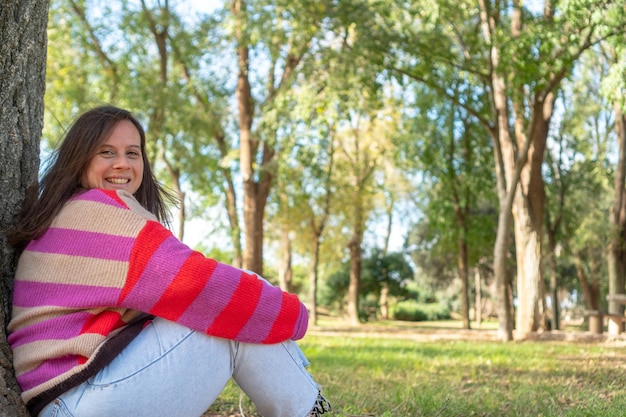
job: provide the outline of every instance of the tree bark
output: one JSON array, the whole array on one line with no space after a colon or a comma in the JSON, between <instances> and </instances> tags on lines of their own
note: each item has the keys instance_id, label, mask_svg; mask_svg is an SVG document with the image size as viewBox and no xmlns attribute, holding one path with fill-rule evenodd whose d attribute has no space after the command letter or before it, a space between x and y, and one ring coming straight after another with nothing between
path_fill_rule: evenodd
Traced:
<instances>
[{"instance_id":1,"label":"tree bark","mask_svg":"<svg viewBox=\"0 0 626 417\"><path fill-rule=\"evenodd\" d=\"M461 301L462 323L462 329L470 329L469 306L469 289L468 252L467 243L464 237L458 239L458 250L457 261L460 279L462 284Z\"/></svg>"},{"instance_id":2,"label":"tree bark","mask_svg":"<svg viewBox=\"0 0 626 417\"><path fill-rule=\"evenodd\" d=\"M309 310L309 321L311 325L317 325L318 316L317 313L317 287L318 279L319 259L321 235L321 231L319 235L315 234L313 241L313 250L311 262L311 270L309 280L309 301L310 305Z\"/></svg>"},{"instance_id":3,"label":"tree bark","mask_svg":"<svg viewBox=\"0 0 626 417\"><path fill-rule=\"evenodd\" d=\"M508 292L509 280L506 267L511 227L513 222L511 209L515 192L517 188L519 176L519 169L514 169L516 163L515 148L509 130L509 111L507 103L506 85L504 76L496 71L500 63L500 52L492 34L496 32L498 23L491 10L490 6L486 0L480 0L481 30L486 41L490 46L490 83L494 115L495 127L489 131L494 144L494 157L499 203L499 212L497 232L494 247L494 271L496 286L496 307L498 318L498 335L501 340L506 341L512 340L513 336L512 330L513 326L511 312L510 298L511 294Z\"/></svg>"},{"instance_id":4,"label":"tree bark","mask_svg":"<svg viewBox=\"0 0 626 417\"><path fill-rule=\"evenodd\" d=\"M278 275L279 285L282 290L288 292L292 292L292 279L293 275L292 266L292 254L293 252L289 229L285 227L281 232L281 246L280 250L281 256L280 263L278 269Z\"/></svg>"},{"instance_id":5,"label":"tree bark","mask_svg":"<svg viewBox=\"0 0 626 417\"><path fill-rule=\"evenodd\" d=\"M348 246L350 253L350 274L348 296L348 316L350 324L355 326L360 324L358 312L359 310L359 294L362 265L362 250L361 246L363 237L363 230L361 221L362 217L362 208L358 206L354 208L357 212L355 222L357 223L353 226L352 237Z\"/></svg>"},{"instance_id":6,"label":"tree bark","mask_svg":"<svg viewBox=\"0 0 626 417\"><path fill-rule=\"evenodd\" d=\"M526 137L523 131L523 113L520 108L516 113L516 130L517 143L525 143L530 140L530 146L528 150L527 162L521 172L520 183L514 200L513 213L515 220L515 234L517 258L518 308L517 312L516 337L524 340L531 333L545 326L544 289L542 258L542 243L545 206L545 192L542 171L542 167L549 127L554 105L554 95L549 93L536 92L531 121L530 137Z\"/></svg>"},{"instance_id":7,"label":"tree bark","mask_svg":"<svg viewBox=\"0 0 626 417\"><path fill-rule=\"evenodd\" d=\"M574 256L575 267L577 276L584 294L585 305L588 310L598 311L600 308L599 298L600 292L600 282L596 279L590 280L584 268L579 255L575 253Z\"/></svg>"},{"instance_id":8,"label":"tree bark","mask_svg":"<svg viewBox=\"0 0 626 417\"><path fill-rule=\"evenodd\" d=\"M481 283L480 270L478 266L474 267L475 289L475 320L477 327L480 327L482 320L482 298Z\"/></svg>"},{"instance_id":9,"label":"tree bark","mask_svg":"<svg viewBox=\"0 0 626 417\"><path fill-rule=\"evenodd\" d=\"M611 228L611 238L608 250L609 294L625 293L626 253L624 249L626 228L626 197L625 193L626 175L626 117L618 103L614 103L615 124L618 141L619 152L614 181L614 201L610 216ZM609 301L608 308L610 314L624 314L624 306L614 301ZM611 334L619 334L623 329L623 325L618 325L610 321L608 331Z\"/></svg>"},{"instance_id":10,"label":"tree bark","mask_svg":"<svg viewBox=\"0 0 626 417\"><path fill-rule=\"evenodd\" d=\"M0 191L2 197L0 201L0 268L2 275L0 286L0 320L2 324L0 332L0 415L5 416L25 417L29 416L19 396L20 391L15 379L12 363L12 354L6 339L6 325L10 318L10 301L17 255L7 243L7 233L14 225L28 188L36 186L39 163L39 146L43 124L47 37L48 1L22 0L5 0L0 8Z\"/></svg>"}]
</instances>

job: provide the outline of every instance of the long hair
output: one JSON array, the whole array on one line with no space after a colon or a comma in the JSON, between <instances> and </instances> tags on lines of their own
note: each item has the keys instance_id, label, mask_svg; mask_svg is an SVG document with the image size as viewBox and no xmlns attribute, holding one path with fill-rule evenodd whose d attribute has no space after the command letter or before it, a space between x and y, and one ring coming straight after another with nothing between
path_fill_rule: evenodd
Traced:
<instances>
[{"instance_id":1,"label":"long hair","mask_svg":"<svg viewBox=\"0 0 626 417\"><path fill-rule=\"evenodd\" d=\"M39 189L29 190L24 207L16 227L9 236L9 244L22 249L29 241L39 238L48 228L67 200L82 189L81 178L89 163L96 154L99 147L108 139L116 125L123 120L130 121L139 131L141 142L141 150L144 167L141 185L134 195L141 205L153 214L162 222L168 222L169 212L165 202L175 202L172 195L163 189L154 176L147 157L145 132L138 120L129 111L108 105L88 110L77 118L67 132L59 147L52 153L39 184Z\"/></svg>"}]
</instances>

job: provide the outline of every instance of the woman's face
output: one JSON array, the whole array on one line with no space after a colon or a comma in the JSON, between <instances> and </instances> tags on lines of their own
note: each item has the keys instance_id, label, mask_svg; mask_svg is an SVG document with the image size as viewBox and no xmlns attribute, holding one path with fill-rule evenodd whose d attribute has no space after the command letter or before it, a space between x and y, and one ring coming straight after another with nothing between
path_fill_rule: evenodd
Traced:
<instances>
[{"instance_id":1,"label":"woman's face","mask_svg":"<svg viewBox=\"0 0 626 417\"><path fill-rule=\"evenodd\" d=\"M140 134L136 127L129 120L121 120L114 128L110 136L98 149L95 156L90 161L81 179L81 185L86 189L99 188L113 190L124 190L134 194L140 187L142 180L144 167L142 155Z\"/></svg>"}]
</instances>

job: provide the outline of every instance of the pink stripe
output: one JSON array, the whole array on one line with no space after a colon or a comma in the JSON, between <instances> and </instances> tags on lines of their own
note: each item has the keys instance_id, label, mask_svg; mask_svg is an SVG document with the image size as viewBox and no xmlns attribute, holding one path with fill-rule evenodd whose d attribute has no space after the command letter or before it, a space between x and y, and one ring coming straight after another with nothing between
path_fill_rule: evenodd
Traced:
<instances>
[{"instance_id":1,"label":"pink stripe","mask_svg":"<svg viewBox=\"0 0 626 417\"><path fill-rule=\"evenodd\" d=\"M119 203L118 201L112 198L105 193L97 189L93 189L72 198L71 200L80 201L92 201L117 207L123 208L127 208Z\"/></svg>"},{"instance_id":2,"label":"pink stripe","mask_svg":"<svg viewBox=\"0 0 626 417\"><path fill-rule=\"evenodd\" d=\"M265 340L271 330L272 326L279 314L282 303L282 291L278 288L264 284L260 298L256 308L253 314L237 336L237 341L248 342L257 342Z\"/></svg>"},{"instance_id":3,"label":"pink stripe","mask_svg":"<svg viewBox=\"0 0 626 417\"><path fill-rule=\"evenodd\" d=\"M55 318L32 325L18 330L12 333L8 337L8 341L12 348L15 348L25 344L45 340L66 340L80 335L82 328L87 320L92 317L92 314L82 311Z\"/></svg>"},{"instance_id":4,"label":"pink stripe","mask_svg":"<svg viewBox=\"0 0 626 417\"><path fill-rule=\"evenodd\" d=\"M17 379L22 390L26 391L35 387L47 381L72 369L73 367L78 365L78 361L76 356L67 356L47 361L36 368L18 376Z\"/></svg>"},{"instance_id":5,"label":"pink stripe","mask_svg":"<svg viewBox=\"0 0 626 417\"><path fill-rule=\"evenodd\" d=\"M239 277L242 272L228 265L218 263L211 277L204 288L185 312L180 317L179 322L184 325L199 331L205 332L213 323L216 318L224 309L229 303L240 281Z\"/></svg>"},{"instance_id":6,"label":"pink stripe","mask_svg":"<svg viewBox=\"0 0 626 417\"><path fill-rule=\"evenodd\" d=\"M173 235L165 239L149 260L141 276L129 294L124 300L122 304L134 309L149 312L175 278L185 261L191 255L192 250L185 245L180 243Z\"/></svg>"},{"instance_id":7,"label":"pink stripe","mask_svg":"<svg viewBox=\"0 0 626 417\"><path fill-rule=\"evenodd\" d=\"M135 238L117 236L101 233L58 228L49 228L41 238L30 243L27 248L28 251L87 257L119 261L128 261L130 256L131 249Z\"/></svg>"},{"instance_id":8,"label":"pink stripe","mask_svg":"<svg viewBox=\"0 0 626 417\"><path fill-rule=\"evenodd\" d=\"M87 308L109 306L114 306L119 296L120 290L119 288L97 286L62 284L46 283L16 280L14 289L13 304L18 307L58 306L76 308Z\"/></svg>"}]
</instances>

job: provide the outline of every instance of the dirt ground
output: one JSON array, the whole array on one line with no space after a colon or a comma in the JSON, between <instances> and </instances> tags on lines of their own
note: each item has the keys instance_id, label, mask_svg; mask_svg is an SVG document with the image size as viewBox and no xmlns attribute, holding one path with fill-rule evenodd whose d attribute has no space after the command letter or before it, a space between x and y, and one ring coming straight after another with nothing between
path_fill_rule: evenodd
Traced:
<instances>
[{"instance_id":1,"label":"dirt ground","mask_svg":"<svg viewBox=\"0 0 626 417\"><path fill-rule=\"evenodd\" d=\"M440 326L424 326L401 322L384 322L384 324L369 323L365 325L356 327L339 324L320 327L311 326L306 334L320 336L326 335L333 336L368 337L393 338L400 338L419 341L465 340L499 341L498 331L493 329L494 325L489 328L473 328L469 330L444 325ZM536 341L558 341L578 343L595 343L626 344L626 333L618 335L610 335L606 332L599 334L594 334L587 331L573 330L548 331L533 333L525 340Z\"/></svg>"}]
</instances>

